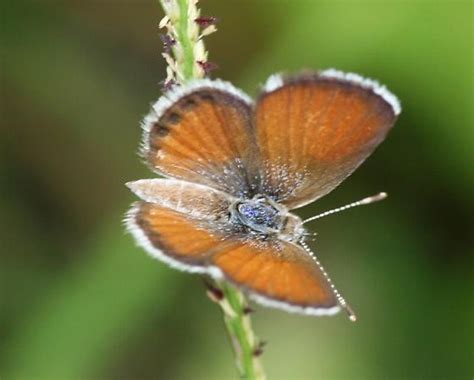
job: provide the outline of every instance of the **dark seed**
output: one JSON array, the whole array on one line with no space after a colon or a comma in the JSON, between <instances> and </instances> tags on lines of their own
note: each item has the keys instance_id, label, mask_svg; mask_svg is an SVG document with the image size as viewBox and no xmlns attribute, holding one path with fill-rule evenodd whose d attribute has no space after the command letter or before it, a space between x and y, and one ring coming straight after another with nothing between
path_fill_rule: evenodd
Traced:
<instances>
[{"instance_id":1,"label":"dark seed","mask_svg":"<svg viewBox=\"0 0 474 380\"><path fill-rule=\"evenodd\" d=\"M201 66L205 73L207 75L214 70L218 68L218 65L214 63L207 61L197 61L197 63Z\"/></svg>"},{"instance_id":2,"label":"dark seed","mask_svg":"<svg viewBox=\"0 0 474 380\"><path fill-rule=\"evenodd\" d=\"M216 302L220 302L224 297L224 295L223 291L215 286L210 282L208 280L204 280L204 285L205 285L207 289L207 293L210 299Z\"/></svg>"},{"instance_id":3,"label":"dark seed","mask_svg":"<svg viewBox=\"0 0 474 380\"><path fill-rule=\"evenodd\" d=\"M178 84L174 79L170 79L168 80L164 80L159 82L159 83L161 86L161 90L164 92L166 92L170 90Z\"/></svg>"},{"instance_id":4,"label":"dark seed","mask_svg":"<svg viewBox=\"0 0 474 380\"><path fill-rule=\"evenodd\" d=\"M258 357L262 355L264 350L263 350L267 343L266 341L260 341L257 346L254 350L253 352L253 356Z\"/></svg>"},{"instance_id":5,"label":"dark seed","mask_svg":"<svg viewBox=\"0 0 474 380\"><path fill-rule=\"evenodd\" d=\"M164 46L164 50L166 53L170 53L171 48L176 44L176 40L167 34L160 34L160 38Z\"/></svg>"},{"instance_id":6,"label":"dark seed","mask_svg":"<svg viewBox=\"0 0 474 380\"><path fill-rule=\"evenodd\" d=\"M210 25L215 25L218 21L218 19L216 17L212 16L202 16L200 17L195 19L195 21L200 27L205 28Z\"/></svg>"},{"instance_id":7,"label":"dark seed","mask_svg":"<svg viewBox=\"0 0 474 380\"><path fill-rule=\"evenodd\" d=\"M245 308L244 306L243 313L246 315L250 314L255 312L256 311L252 308L248 306L246 306Z\"/></svg>"}]
</instances>

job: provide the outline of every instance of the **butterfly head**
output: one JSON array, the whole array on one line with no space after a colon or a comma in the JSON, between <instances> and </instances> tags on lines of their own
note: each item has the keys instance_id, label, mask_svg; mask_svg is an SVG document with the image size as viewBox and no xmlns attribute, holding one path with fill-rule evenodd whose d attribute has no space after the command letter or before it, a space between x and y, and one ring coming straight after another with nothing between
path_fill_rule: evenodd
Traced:
<instances>
[{"instance_id":1,"label":"butterfly head","mask_svg":"<svg viewBox=\"0 0 474 380\"><path fill-rule=\"evenodd\" d=\"M231 216L231 220L233 223L243 227L251 232L265 236L276 235L284 240L295 241L299 239L303 231L300 218L290 213L285 207L266 196L262 195L257 195L251 199L239 200L233 203L230 208Z\"/></svg>"}]
</instances>

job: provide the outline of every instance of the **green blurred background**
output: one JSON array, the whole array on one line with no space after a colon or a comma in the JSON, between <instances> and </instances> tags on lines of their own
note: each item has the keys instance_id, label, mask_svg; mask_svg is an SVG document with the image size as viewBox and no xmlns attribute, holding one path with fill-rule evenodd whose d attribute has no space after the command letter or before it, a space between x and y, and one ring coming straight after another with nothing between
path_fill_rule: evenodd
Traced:
<instances>
[{"instance_id":1,"label":"green blurred background","mask_svg":"<svg viewBox=\"0 0 474 380\"><path fill-rule=\"evenodd\" d=\"M2 231L0 265L0 379L232 379L237 377L219 309L206 298L199 277L175 271L146 256L124 231L120 220L134 198L124 186L126 181L153 176L136 156L140 136L139 121L159 94L164 72L158 26L162 13L157 1L2 1L1 122L0 222ZM220 18L219 31L207 39L211 60L221 67L212 74L231 81L253 94L268 75L276 71L334 67L379 79L401 98L404 109L397 125L381 148L331 195L299 212L304 217L383 190L390 194L388 201L317 221L311 228L319 233L313 248L360 319L354 325L343 314L333 318L301 317L258 307L253 321L260 338L269 341L263 360L270 379L471 379L473 375L473 234L474 190L473 3L457 1L238 1L202 0L203 14Z\"/></svg>"}]
</instances>

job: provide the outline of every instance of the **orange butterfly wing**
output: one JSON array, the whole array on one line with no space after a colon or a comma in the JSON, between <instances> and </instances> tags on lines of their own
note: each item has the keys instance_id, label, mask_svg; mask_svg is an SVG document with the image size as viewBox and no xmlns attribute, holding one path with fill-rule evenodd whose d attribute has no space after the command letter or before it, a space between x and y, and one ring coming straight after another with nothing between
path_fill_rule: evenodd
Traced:
<instances>
[{"instance_id":1,"label":"orange butterfly wing","mask_svg":"<svg viewBox=\"0 0 474 380\"><path fill-rule=\"evenodd\" d=\"M140 202L136 202L127 215L126 222L128 228L139 244L153 256L179 269L197 272L205 272L211 252L218 247L224 235L230 233L227 214L232 199L226 194L208 187L172 179L153 179L136 181L127 184L136 195L144 200Z\"/></svg>"},{"instance_id":2,"label":"orange butterfly wing","mask_svg":"<svg viewBox=\"0 0 474 380\"><path fill-rule=\"evenodd\" d=\"M144 130L143 155L151 168L164 175L210 186L236 196L252 196L254 192L258 167L256 166L257 148L251 125L251 99L228 83L220 81L201 80L175 89L161 97L143 123Z\"/></svg>"},{"instance_id":3,"label":"orange butterfly wing","mask_svg":"<svg viewBox=\"0 0 474 380\"><path fill-rule=\"evenodd\" d=\"M257 302L291 311L316 315L331 314L340 310L329 281L312 257L300 247L274 238L263 240L250 234L239 226L231 224L229 220L228 209L233 199L226 194L208 187L173 179L154 179L132 182L127 185L144 201L137 202L129 212L126 220L129 230L139 244L153 256L178 269L194 272L207 273L216 278L225 277L250 293Z\"/></svg>"},{"instance_id":4,"label":"orange butterfly wing","mask_svg":"<svg viewBox=\"0 0 474 380\"><path fill-rule=\"evenodd\" d=\"M302 75L285 81L279 77L271 77L257 103L255 117L255 121L261 157L263 189L268 194L290 208L300 207L323 196L332 190L358 167L374 150L382 141L394 123L399 112L399 104L394 96L375 82L360 77L354 74L344 74L331 70L318 75Z\"/></svg>"},{"instance_id":5,"label":"orange butterfly wing","mask_svg":"<svg viewBox=\"0 0 474 380\"><path fill-rule=\"evenodd\" d=\"M316 315L330 315L339 311L340 307L330 282L323 271L311 256L302 248L294 244L276 240L260 241L254 240L215 254L212 260L230 281L249 291L252 298L258 302L268 306L280 308L288 311Z\"/></svg>"},{"instance_id":6,"label":"orange butterfly wing","mask_svg":"<svg viewBox=\"0 0 474 380\"><path fill-rule=\"evenodd\" d=\"M250 198L257 193L266 194L290 208L300 207L328 193L360 165L385 137L399 113L399 104L394 96L374 82L356 76L332 71L313 76L301 76L284 82L278 77L273 77L267 84L253 112L250 99L228 84L218 81L200 81L169 93L158 101L144 123L143 155L152 168L171 179L142 180L128 185L143 201L137 202L128 214L127 225L139 244L154 256L179 269L210 274L214 277L225 277L250 293L257 302L291 311L317 315L332 314L347 306L315 259L303 247L269 236L265 239L252 235L242 226L229 220L229 206L239 198Z\"/></svg>"},{"instance_id":7,"label":"orange butterfly wing","mask_svg":"<svg viewBox=\"0 0 474 380\"><path fill-rule=\"evenodd\" d=\"M153 256L179 269L198 272L203 272L211 252L219 245L219 238L209 222L192 219L184 214L147 202L137 202L131 210L128 217L129 228L136 238L138 243Z\"/></svg>"}]
</instances>

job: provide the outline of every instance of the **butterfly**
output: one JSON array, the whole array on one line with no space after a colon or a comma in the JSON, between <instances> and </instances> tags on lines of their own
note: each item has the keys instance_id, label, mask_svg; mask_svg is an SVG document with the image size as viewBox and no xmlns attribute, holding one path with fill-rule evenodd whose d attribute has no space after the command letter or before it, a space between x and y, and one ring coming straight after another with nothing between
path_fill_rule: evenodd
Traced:
<instances>
[{"instance_id":1,"label":"butterfly","mask_svg":"<svg viewBox=\"0 0 474 380\"><path fill-rule=\"evenodd\" d=\"M244 291L258 303L292 312L313 315L332 315L344 308L354 320L354 314L304 240L307 234L300 217L291 211L307 205L332 191L362 163L385 138L401 111L400 103L394 95L375 81L357 75L331 69L315 73L304 73L293 76L271 75L255 102L243 92L225 81L205 79L196 80L168 91L156 102L142 123L143 131L142 156L150 168L162 177L131 182L126 184L140 199L127 214L126 225L138 244L152 256L179 270L207 274L216 279L225 279Z\"/></svg>"}]
</instances>

